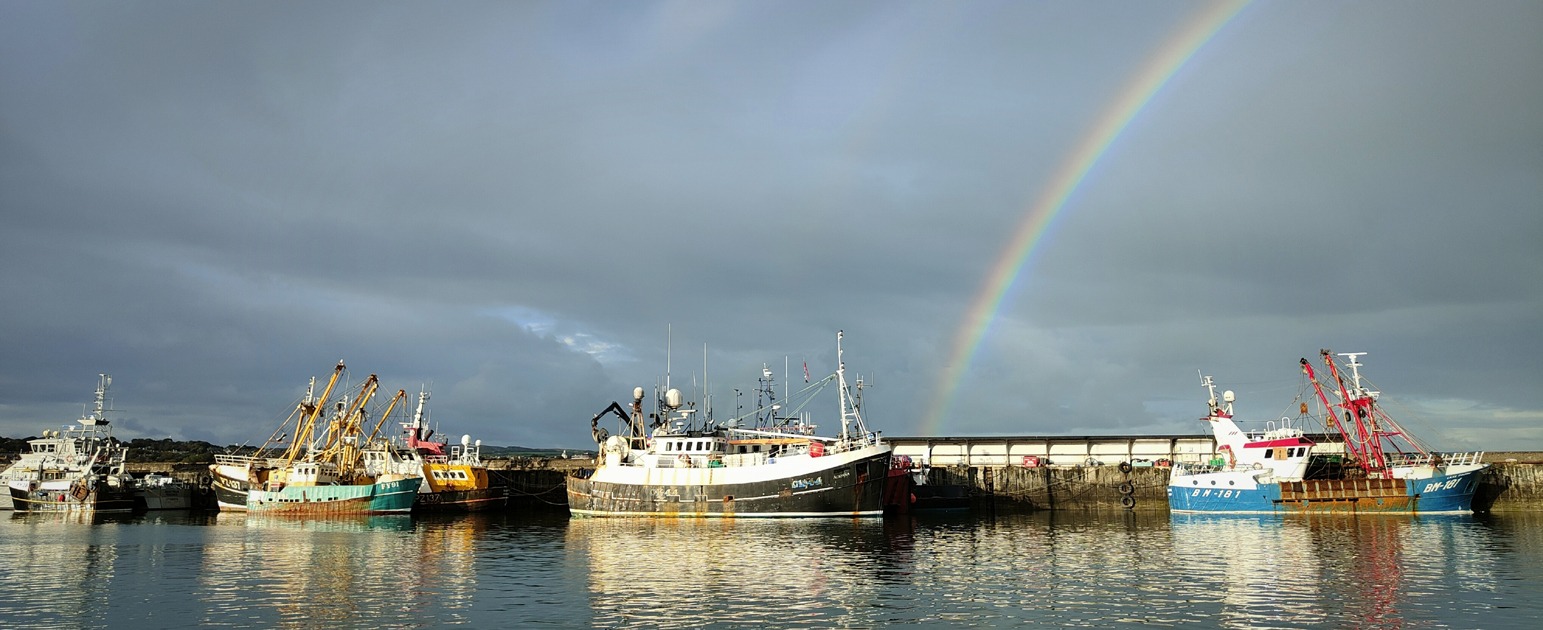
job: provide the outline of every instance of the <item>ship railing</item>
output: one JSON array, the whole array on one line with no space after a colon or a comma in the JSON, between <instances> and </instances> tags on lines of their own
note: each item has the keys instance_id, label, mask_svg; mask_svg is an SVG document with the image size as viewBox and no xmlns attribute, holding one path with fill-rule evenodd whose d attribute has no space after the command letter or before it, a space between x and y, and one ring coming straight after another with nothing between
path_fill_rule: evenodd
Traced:
<instances>
[{"instance_id":1,"label":"ship railing","mask_svg":"<svg viewBox=\"0 0 1543 630\"><path fill-rule=\"evenodd\" d=\"M247 455L214 454L215 463L222 465L241 466L247 466L257 460L257 458Z\"/></svg>"},{"instance_id":2,"label":"ship railing","mask_svg":"<svg viewBox=\"0 0 1543 630\"><path fill-rule=\"evenodd\" d=\"M1221 472L1225 470L1225 465L1215 463L1215 460L1204 462L1173 462L1171 474L1175 476L1190 475L1208 473Z\"/></svg>"},{"instance_id":3,"label":"ship railing","mask_svg":"<svg viewBox=\"0 0 1543 630\"><path fill-rule=\"evenodd\" d=\"M764 452L756 453L729 454L722 457L723 464L728 467L747 466L759 465L767 463L769 454Z\"/></svg>"},{"instance_id":4,"label":"ship railing","mask_svg":"<svg viewBox=\"0 0 1543 630\"><path fill-rule=\"evenodd\" d=\"M768 463L774 455L770 453L760 453L726 454L715 456L706 456L672 455L662 454L649 456L655 468L709 468L750 466ZM647 466L646 461L641 458L632 461L624 462L623 466Z\"/></svg>"},{"instance_id":5,"label":"ship railing","mask_svg":"<svg viewBox=\"0 0 1543 630\"><path fill-rule=\"evenodd\" d=\"M824 454L835 454L870 447L881 443L880 434L876 432L864 433L844 440L834 439L820 440L825 443Z\"/></svg>"},{"instance_id":6,"label":"ship railing","mask_svg":"<svg viewBox=\"0 0 1543 630\"><path fill-rule=\"evenodd\" d=\"M1450 466L1470 465L1482 463L1484 451L1474 452L1432 452L1427 454L1417 453L1397 453L1387 455L1390 466L1399 467L1414 467L1435 465Z\"/></svg>"}]
</instances>

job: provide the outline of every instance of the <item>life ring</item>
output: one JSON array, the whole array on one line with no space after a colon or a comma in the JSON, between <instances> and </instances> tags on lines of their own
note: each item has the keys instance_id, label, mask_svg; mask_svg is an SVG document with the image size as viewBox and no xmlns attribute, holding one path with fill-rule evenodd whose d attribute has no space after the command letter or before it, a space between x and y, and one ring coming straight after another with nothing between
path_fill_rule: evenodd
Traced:
<instances>
[{"instance_id":1,"label":"life ring","mask_svg":"<svg viewBox=\"0 0 1543 630\"><path fill-rule=\"evenodd\" d=\"M1119 491L1122 495L1126 495L1128 496L1134 494L1134 488L1133 484L1129 482L1124 482L1119 487Z\"/></svg>"},{"instance_id":2,"label":"life ring","mask_svg":"<svg viewBox=\"0 0 1543 630\"><path fill-rule=\"evenodd\" d=\"M1121 505L1127 509L1131 509L1135 507L1136 501L1133 496L1129 495L1123 495L1120 501Z\"/></svg>"},{"instance_id":3,"label":"life ring","mask_svg":"<svg viewBox=\"0 0 1543 630\"><path fill-rule=\"evenodd\" d=\"M1218 450L1226 453L1227 459L1227 469L1233 469L1236 465L1236 459L1230 445L1221 445Z\"/></svg>"},{"instance_id":4,"label":"life ring","mask_svg":"<svg viewBox=\"0 0 1543 630\"><path fill-rule=\"evenodd\" d=\"M1127 474L1131 472L1133 468L1131 464L1127 461L1119 463L1119 468L1120 472Z\"/></svg>"}]
</instances>

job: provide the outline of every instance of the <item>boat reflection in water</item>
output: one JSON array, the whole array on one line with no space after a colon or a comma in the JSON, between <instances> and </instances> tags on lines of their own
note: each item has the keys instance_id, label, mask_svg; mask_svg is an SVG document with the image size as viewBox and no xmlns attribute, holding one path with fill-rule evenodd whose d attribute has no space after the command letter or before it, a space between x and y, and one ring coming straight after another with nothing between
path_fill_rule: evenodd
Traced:
<instances>
[{"instance_id":1,"label":"boat reflection in water","mask_svg":"<svg viewBox=\"0 0 1543 630\"><path fill-rule=\"evenodd\" d=\"M1494 605L1480 596L1467 601L1461 594L1493 591L1495 551L1483 549L1483 524L1472 517L1444 516L1405 518L1328 513L1286 515L1174 515L1173 526L1174 570L1187 577L1179 584L1196 586L1190 597L1220 597L1220 622L1245 627L1278 626L1390 626L1417 625L1451 617L1451 610L1429 609L1431 605L1485 609ZM1439 597L1418 599L1411 591L1446 584Z\"/></svg>"},{"instance_id":2,"label":"boat reflection in water","mask_svg":"<svg viewBox=\"0 0 1543 630\"><path fill-rule=\"evenodd\" d=\"M1190 585L1204 585L1191 595L1219 601L1215 614L1219 623L1244 627L1273 624L1327 624L1329 620L1321 604L1320 575L1322 568L1310 536L1300 524L1287 523L1285 519L1267 515L1177 515L1173 516L1172 543L1176 569Z\"/></svg>"},{"instance_id":3,"label":"boat reflection in water","mask_svg":"<svg viewBox=\"0 0 1543 630\"><path fill-rule=\"evenodd\" d=\"M420 524L408 515L301 518L267 514L220 512L213 532L221 532L222 540L205 546L205 563L199 576L205 614L198 625L357 625L361 619L383 621L399 617L404 611L433 610L443 615L470 606L476 585L473 549L482 522L471 517Z\"/></svg>"},{"instance_id":4,"label":"boat reflection in water","mask_svg":"<svg viewBox=\"0 0 1543 630\"><path fill-rule=\"evenodd\" d=\"M857 520L575 519L567 525L564 549L571 563L587 563L591 616L588 625L595 627L642 626L698 627L729 622L744 626L828 626L874 605L880 587L873 577L884 556L885 528L881 520ZM700 602L720 602L713 605L680 605L681 597ZM733 614L728 617L722 602L732 602Z\"/></svg>"},{"instance_id":5,"label":"boat reflection in water","mask_svg":"<svg viewBox=\"0 0 1543 630\"><path fill-rule=\"evenodd\" d=\"M7 627L443 627L689 627L739 625L750 627L1107 627L1143 625L1201 627L1476 627L1532 630L1543 617L1543 515L1533 512L1473 516L1261 515L1169 515L1157 512L918 515L883 519L570 519L567 514L364 517L327 519L170 511L131 515L21 514L0 522L0 617Z\"/></svg>"},{"instance_id":6,"label":"boat reflection in water","mask_svg":"<svg viewBox=\"0 0 1543 630\"><path fill-rule=\"evenodd\" d=\"M292 530L310 532L349 532L392 531L413 532L413 520L407 515L346 515L322 517L312 516L293 516L280 513L258 513L220 512L215 515L216 524L243 526L255 529L278 530Z\"/></svg>"},{"instance_id":7,"label":"boat reflection in water","mask_svg":"<svg viewBox=\"0 0 1543 630\"><path fill-rule=\"evenodd\" d=\"M6 607L0 618L6 628L79 626L106 627L110 621L107 612L118 597L111 586L133 571L120 569L120 550L116 533L122 529L118 525L134 521L136 517L127 513L77 512L14 513L6 516L8 531L39 541L32 544L6 546L0 556L0 565L7 569L0 572L0 601L8 600L27 603L21 607Z\"/></svg>"}]
</instances>

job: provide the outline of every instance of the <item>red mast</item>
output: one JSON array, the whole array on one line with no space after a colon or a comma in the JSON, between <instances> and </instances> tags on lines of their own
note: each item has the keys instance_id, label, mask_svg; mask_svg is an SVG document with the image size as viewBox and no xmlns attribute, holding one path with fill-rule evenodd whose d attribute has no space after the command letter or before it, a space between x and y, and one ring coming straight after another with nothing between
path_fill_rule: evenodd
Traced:
<instances>
[{"instance_id":1,"label":"red mast","mask_svg":"<svg viewBox=\"0 0 1543 630\"><path fill-rule=\"evenodd\" d=\"M1370 475L1383 473L1388 467L1382 444L1383 435L1376 420L1378 414L1373 393L1361 387L1356 357L1363 353L1348 353L1354 378L1354 394L1348 388L1329 350L1323 349L1320 353L1334 380L1341 402L1336 404L1329 401L1306 358L1300 360L1302 366L1326 410L1335 430L1344 436L1347 451L1353 455L1362 469ZM1345 423L1341 424L1337 409L1343 409ZM1351 434L1345 427L1353 423L1356 434Z\"/></svg>"},{"instance_id":2,"label":"red mast","mask_svg":"<svg viewBox=\"0 0 1543 630\"><path fill-rule=\"evenodd\" d=\"M1320 384L1312 367L1307 359L1300 358L1300 365L1304 373L1312 384L1318 397L1326 412L1326 416L1333 430L1343 438L1347 451L1359 462L1364 461L1360 448L1350 437L1349 433L1340 422L1337 413L1333 410L1334 405L1329 402ZM1303 403L1303 413L1306 414L1306 404Z\"/></svg>"}]
</instances>

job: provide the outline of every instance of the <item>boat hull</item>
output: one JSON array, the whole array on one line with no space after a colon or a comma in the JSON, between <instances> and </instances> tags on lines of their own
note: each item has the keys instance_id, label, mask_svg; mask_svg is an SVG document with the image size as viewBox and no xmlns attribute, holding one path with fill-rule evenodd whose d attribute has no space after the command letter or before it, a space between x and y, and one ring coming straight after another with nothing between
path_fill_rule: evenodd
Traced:
<instances>
[{"instance_id":1,"label":"boat hull","mask_svg":"<svg viewBox=\"0 0 1543 630\"><path fill-rule=\"evenodd\" d=\"M136 497L133 489L126 487L117 487L103 483L89 485L77 483L71 484L46 483L40 484L23 481L14 481L8 484L13 509L18 512L93 512L97 513L116 512L132 512L136 510Z\"/></svg>"},{"instance_id":2,"label":"boat hull","mask_svg":"<svg viewBox=\"0 0 1543 630\"><path fill-rule=\"evenodd\" d=\"M245 480L217 473L210 477L210 486L214 496L216 509L220 511L242 512L247 510L248 496L255 485Z\"/></svg>"},{"instance_id":3,"label":"boat hull","mask_svg":"<svg viewBox=\"0 0 1543 630\"><path fill-rule=\"evenodd\" d=\"M413 507L414 512L471 512L501 509L507 504L507 491L503 486L463 490L445 490L434 492L419 492Z\"/></svg>"},{"instance_id":4,"label":"boat hull","mask_svg":"<svg viewBox=\"0 0 1543 630\"><path fill-rule=\"evenodd\" d=\"M217 454L216 459L217 463L210 466L210 485L215 497L216 508L221 511L246 511L249 491L254 485L250 482L254 460L248 457L232 457Z\"/></svg>"},{"instance_id":5,"label":"boat hull","mask_svg":"<svg viewBox=\"0 0 1543 630\"><path fill-rule=\"evenodd\" d=\"M250 485L245 482L233 481L229 483L223 483L217 477L213 487L217 509L221 511L244 511L248 508L246 503Z\"/></svg>"},{"instance_id":6,"label":"boat hull","mask_svg":"<svg viewBox=\"0 0 1543 630\"><path fill-rule=\"evenodd\" d=\"M785 469L792 474L766 475L754 468L775 469L776 464L738 468L646 469L628 478L602 469L590 477L571 476L566 480L570 513L576 516L615 517L727 518L786 517L882 517L890 451L888 445L822 458L802 457L806 462L792 462Z\"/></svg>"},{"instance_id":7,"label":"boat hull","mask_svg":"<svg viewBox=\"0 0 1543 630\"><path fill-rule=\"evenodd\" d=\"M187 485L178 487L154 488L142 488L138 493L137 498L144 503L144 509L151 510L184 510L193 508L193 489Z\"/></svg>"},{"instance_id":8,"label":"boat hull","mask_svg":"<svg viewBox=\"0 0 1543 630\"><path fill-rule=\"evenodd\" d=\"M1257 483L1246 473L1225 472L1175 475L1168 488L1170 510L1179 513L1296 513L1303 512L1469 514L1483 467L1477 466L1455 471L1435 471L1421 478L1304 480L1273 483Z\"/></svg>"},{"instance_id":9,"label":"boat hull","mask_svg":"<svg viewBox=\"0 0 1543 630\"><path fill-rule=\"evenodd\" d=\"M247 512L296 515L341 515L406 513L411 511L421 483L419 478L407 478L370 484L348 485L288 486L276 491L249 489L245 506Z\"/></svg>"}]
</instances>

